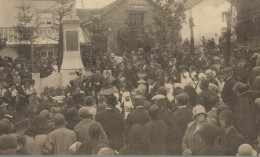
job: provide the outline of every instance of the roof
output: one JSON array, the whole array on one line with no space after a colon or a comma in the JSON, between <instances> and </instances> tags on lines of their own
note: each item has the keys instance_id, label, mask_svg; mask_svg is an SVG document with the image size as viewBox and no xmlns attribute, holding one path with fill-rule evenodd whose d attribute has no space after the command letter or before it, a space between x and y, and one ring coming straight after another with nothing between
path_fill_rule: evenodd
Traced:
<instances>
[{"instance_id":1,"label":"roof","mask_svg":"<svg viewBox=\"0 0 260 157\"><path fill-rule=\"evenodd\" d=\"M192 8L197 4L203 0L186 0L186 3L185 1L184 6L185 10L188 10Z\"/></svg>"},{"instance_id":2,"label":"roof","mask_svg":"<svg viewBox=\"0 0 260 157\"><path fill-rule=\"evenodd\" d=\"M117 0L76 0L76 8L79 9L99 9L103 8L108 5Z\"/></svg>"},{"instance_id":3,"label":"roof","mask_svg":"<svg viewBox=\"0 0 260 157\"><path fill-rule=\"evenodd\" d=\"M171 11L176 11L178 7L179 4L183 4L185 9L185 10L189 10L199 3L200 2L203 0L182 0L174 1L170 0L170 1L172 4L171 9L173 10Z\"/></svg>"},{"instance_id":4,"label":"roof","mask_svg":"<svg viewBox=\"0 0 260 157\"><path fill-rule=\"evenodd\" d=\"M96 13L97 12L99 11L96 9L78 9L76 10L77 16L78 16L80 20L88 18L92 15Z\"/></svg>"},{"instance_id":5,"label":"roof","mask_svg":"<svg viewBox=\"0 0 260 157\"><path fill-rule=\"evenodd\" d=\"M115 1L100 9L96 10L97 11L92 13L96 13L100 15L101 16L105 15L106 14L117 6L121 4L123 2L127 0L115 0ZM156 2L154 1L156 0L146 0L149 2L153 5L156 6L158 6ZM81 25L82 24L88 21L89 19L87 18L86 19L82 19ZM89 17L94 14L91 14L88 16Z\"/></svg>"}]
</instances>

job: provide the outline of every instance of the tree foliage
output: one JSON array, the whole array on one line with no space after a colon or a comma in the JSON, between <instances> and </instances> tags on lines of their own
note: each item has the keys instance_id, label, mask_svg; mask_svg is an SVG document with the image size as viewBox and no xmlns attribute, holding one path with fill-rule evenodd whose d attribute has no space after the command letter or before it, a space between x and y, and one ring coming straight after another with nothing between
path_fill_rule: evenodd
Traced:
<instances>
[{"instance_id":1,"label":"tree foliage","mask_svg":"<svg viewBox=\"0 0 260 157\"><path fill-rule=\"evenodd\" d=\"M94 16L90 21L92 22L88 25L87 26L87 30L90 32L91 48L92 53L96 54L100 54L101 55L107 51L107 39L105 33L107 30L107 26L102 20L99 16Z\"/></svg>"},{"instance_id":2,"label":"tree foliage","mask_svg":"<svg viewBox=\"0 0 260 157\"><path fill-rule=\"evenodd\" d=\"M180 42L181 38L179 35L179 33L182 27L182 23L185 21L184 7L182 4L178 4L174 12L172 9L169 3L169 2L164 3L164 4L159 1L156 2L159 7L159 9L154 10L155 14L155 16L153 16L153 23L154 27L152 31L152 34L158 46L162 51L166 51L175 47L178 42Z\"/></svg>"},{"instance_id":3,"label":"tree foliage","mask_svg":"<svg viewBox=\"0 0 260 157\"><path fill-rule=\"evenodd\" d=\"M30 38L34 38L33 33L36 29L36 27L34 27L33 20L34 16L31 12L31 10L30 6L29 6L24 3L21 4L21 5L17 7L18 11L17 21L18 21L17 29L19 36L19 40L21 41L25 41L26 43L32 39Z\"/></svg>"},{"instance_id":4,"label":"tree foliage","mask_svg":"<svg viewBox=\"0 0 260 157\"><path fill-rule=\"evenodd\" d=\"M260 6L260 1L258 0L252 0L248 1L244 0L231 0L237 11L237 20L236 24L235 29L237 36L238 41L243 42L248 42L252 41L257 40L259 41L260 31L259 29L260 25L260 10L259 12Z\"/></svg>"},{"instance_id":5,"label":"tree foliage","mask_svg":"<svg viewBox=\"0 0 260 157\"><path fill-rule=\"evenodd\" d=\"M130 18L130 15L129 17L125 19L125 25L118 30L117 35L117 39L119 44L120 50L121 51L129 51L127 52L133 51L137 51L138 48L143 48L145 52L146 51L148 52L153 42L152 38L149 35L149 31L148 31L150 27L145 25L142 23L136 24L136 21Z\"/></svg>"}]
</instances>

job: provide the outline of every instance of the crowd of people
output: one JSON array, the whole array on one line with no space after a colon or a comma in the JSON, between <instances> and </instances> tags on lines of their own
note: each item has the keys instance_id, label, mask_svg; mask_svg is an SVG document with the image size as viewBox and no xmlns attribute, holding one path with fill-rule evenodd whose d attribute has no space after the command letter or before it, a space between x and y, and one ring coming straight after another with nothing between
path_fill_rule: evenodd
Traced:
<instances>
[{"instance_id":1,"label":"crowd of people","mask_svg":"<svg viewBox=\"0 0 260 157\"><path fill-rule=\"evenodd\" d=\"M207 60L203 53L197 57L197 61L193 60L194 64L185 61L185 57L181 59L165 53L147 53L139 48L138 52L124 53L119 57L112 53L108 56L91 56L85 70L76 70L77 79L71 80L63 102L54 107L50 102L51 97L47 94L38 97L30 72L28 65L9 60L1 60L0 72L1 76L0 87L0 155L7 155L145 155L181 155L194 156L198 155L243 156L256 156L260 147L259 117L260 107L260 89L259 85L260 77L260 55L256 54L250 56L248 60L232 67L223 67L218 59ZM31 125L24 130L17 129L14 119L20 119L18 112L24 111L26 116L29 120ZM15 114L9 115L10 111Z\"/></svg>"}]
</instances>

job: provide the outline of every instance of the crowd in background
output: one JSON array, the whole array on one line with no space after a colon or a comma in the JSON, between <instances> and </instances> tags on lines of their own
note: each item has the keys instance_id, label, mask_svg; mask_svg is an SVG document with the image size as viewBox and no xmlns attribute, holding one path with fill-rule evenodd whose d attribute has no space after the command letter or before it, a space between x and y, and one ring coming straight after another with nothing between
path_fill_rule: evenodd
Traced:
<instances>
[{"instance_id":1,"label":"crowd in background","mask_svg":"<svg viewBox=\"0 0 260 157\"><path fill-rule=\"evenodd\" d=\"M1 99L0 106L0 154L7 155L92 155L218 155L232 155L251 156L256 155L260 144L259 126L260 98L259 78L260 74L260 56L252 53L246 60L242 60L230 67L225 67L220 57L207 58L203 51L190 62L187 56L176 57L167 53L147 53L140 48L137 52L125 53L121 55L112 54L101 56L90 56L86 69L76 70L77 79L71 80L63 102L54 107L50 102L52 98L47 92L38 97L35 87L35 82L31 76L30 64L9 59L1 59L0 73L1 77L0 88ZM20 117L19 111L25 113L24 117L29 119L31 125L24 130L18 129L15 124ZM42 74L56 72L55 62L52 66L45 63L42 67Z\"/></svg>"}]
</instances>

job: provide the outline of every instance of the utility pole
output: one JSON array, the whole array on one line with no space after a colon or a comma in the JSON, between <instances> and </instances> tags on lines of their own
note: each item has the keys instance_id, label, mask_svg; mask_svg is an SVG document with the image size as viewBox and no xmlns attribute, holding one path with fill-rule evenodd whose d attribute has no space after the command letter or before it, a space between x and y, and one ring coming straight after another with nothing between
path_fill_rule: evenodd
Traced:
<instances>
[{"instance_id":1,"label":"utility pole","mask_svg":"<svg viewBox=\"0 0 260 157\"><path fill-rule=\"evenodd\" d=\"M194 49L195 51L194 44L194 38L193 27L195 26L193 21L192 12L190 14L189 22L189 26L191 30L190 43L190 55L192 59L194 56Z\"/></svg>"},{"instance_id":2,"label":"utility pole","mask_svg":"<svg viewBox=\"0 0 260 157\"><path fill-rule=\"evenodd\" d=\"M232 54L231 49L231 44L232 28L232 19L233 9L233 5L230 1L230 12L228 14L227 28L226 43L227 44L226 47L227 45L225 61L226 66L230 66L231 52Z\"/></svg>"},{"instance_id":3,"label":"utility pole","mask_svg":"<svg viewBox=\"0 0 260 157\"><path fill-rule=\"evenodd\" d=\"M33 74L35 71L35 63L34 48L34 44L33 39L34 41L33 37L34 39L34 30L35 32L34 27L32 27L31 30L30 42L31 48L31 66Z\"/></svg>"}]
</instances>

